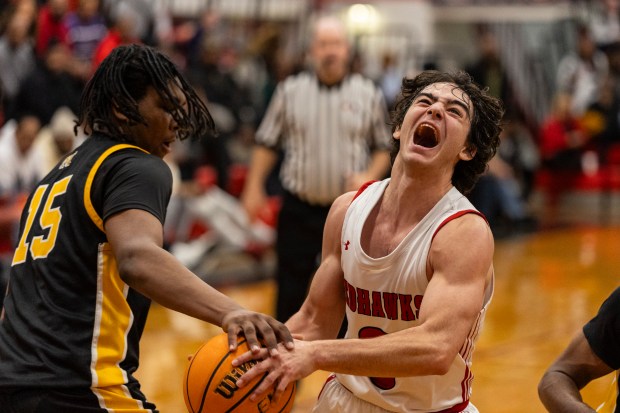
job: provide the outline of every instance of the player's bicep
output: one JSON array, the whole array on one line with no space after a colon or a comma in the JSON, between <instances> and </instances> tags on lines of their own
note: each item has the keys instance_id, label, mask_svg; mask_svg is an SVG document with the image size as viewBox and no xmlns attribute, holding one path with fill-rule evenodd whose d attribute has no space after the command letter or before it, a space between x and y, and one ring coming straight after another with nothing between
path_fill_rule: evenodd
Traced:
<instances>
[{"instance_id":1,"label":"player's bicep","mask_svg":"<svg viewBox=\"0 0 620 413\"><path fill-rule=\"evenodd\" d=\"M143 267L139 264L145 261L145 257L148 259L153 250L160 250L163 243L163 232L162 225L158 218L148 212L138 209L129 209L115 214L108 218L104 223L104 227L108 241L112 249L120 271L123 278L131 277Z\"/></svg>"},{"instance_id":2,"label":"player's bicep","mask_svg":"<svg viewBox=\"0 0 620 413\"><path fill-rule=\"evenodd\" d=\"M429 328L444 334L446 340L460 346L462 340L455 340L455 336L465 339L473 323L483 306L487 282L491 282L492 272L493 238L486 222L476 215L466 215L449 223L440 230L435 237L429 255L429 285L423 299L420 311L421 322Z\"/></svg>"}]
</instances>

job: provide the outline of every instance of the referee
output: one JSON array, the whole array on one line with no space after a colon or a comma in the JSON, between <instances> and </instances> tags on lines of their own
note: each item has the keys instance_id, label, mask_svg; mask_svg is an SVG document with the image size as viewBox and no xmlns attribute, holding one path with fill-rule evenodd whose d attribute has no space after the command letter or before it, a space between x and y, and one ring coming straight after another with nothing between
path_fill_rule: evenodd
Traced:
<instances>
[{"instance_id":1,"label":"referee","mask_svg":"<svg viewBox=\"0 0 620 413\"><path fill-rule=\"evenodd\" d=\"M349 72L349 43L344 25L334 17L322 17L314 24L310 52L313 70L289 77L278 85L261 125L258 129L247 180L242 195L242 204L252 220L266 201L265 182L278 159L279 150L283 155L280 178L284 192L278 222L276 249L278 260L276 279L278 284L276 318L284 322L299 309L305 298L310 280L320 261L323 228L331 203L343 192L357 190L364 182L383 178L389 170L391 141L388 124L387 109L383 95L370 79Z\"/></svg>"}]
</instances>

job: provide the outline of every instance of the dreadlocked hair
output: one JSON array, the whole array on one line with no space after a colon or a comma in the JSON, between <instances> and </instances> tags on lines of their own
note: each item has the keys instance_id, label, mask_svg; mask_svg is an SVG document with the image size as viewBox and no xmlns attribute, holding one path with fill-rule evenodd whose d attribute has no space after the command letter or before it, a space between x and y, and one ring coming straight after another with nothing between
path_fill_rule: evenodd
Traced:
<instances>
[{"instance_id":1,"label":"dreadlocked hair","mask_svg":"<svg viewBox=\"0 0 620 413\"><path fill-rule=\"evenodd\" d=\"M103 61L85 87L82 95L75 130L81 125L87 135L96 132L108 135L116 140L131 142L131 137L124 132L122 126L124 122L119 119L117 114L123 114L131 124L147 124L138 109L138 102L146 95L148 87L153 87L166 105L179 128L177 135L180 140L190 137L198 138L211 134L216 135L214 122L204 102L184 78L173 63L164 55L152 47L134 44L119 46ZM187 100L187 108L183 107L173 92L174 85L180 88Z\"/></svg>"}]
</instances>

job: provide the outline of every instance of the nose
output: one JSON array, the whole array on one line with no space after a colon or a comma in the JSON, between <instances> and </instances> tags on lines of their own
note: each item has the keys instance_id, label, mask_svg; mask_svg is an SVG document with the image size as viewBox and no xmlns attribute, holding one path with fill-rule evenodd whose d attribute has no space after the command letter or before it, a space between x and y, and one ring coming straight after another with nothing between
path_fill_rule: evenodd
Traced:
<instances>
[{"instance_id":1,"label":"nose","mask_svg":"<svg viewBox=\"0 0 620 413\"><path fill-rule=\"evenodd\" d=\"M435 102L435 103L429 106L427 110L427 114L428 114L433 118L441 119L443 115L443 113L438 102Z\"/></svg>"},{"instance_id":2,"label":"nose","mask_svg":"<svg viewBox=\"0 0 620 413\"><path fill-rule=\"evenodd\" d=\"M171 113L169 113L169 126L170 130L175 131L177 131L179 128L179 124L176 120L174 115Z\"/></svg>"}]
</instances>

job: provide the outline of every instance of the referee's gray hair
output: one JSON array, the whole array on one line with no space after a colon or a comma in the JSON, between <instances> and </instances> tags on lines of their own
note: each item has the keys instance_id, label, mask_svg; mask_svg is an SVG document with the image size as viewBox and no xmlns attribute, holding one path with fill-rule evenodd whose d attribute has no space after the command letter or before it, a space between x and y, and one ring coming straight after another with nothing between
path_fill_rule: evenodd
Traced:
<instances>
[{"instance_id":1,"label":"referee's gray hair","mask_svg":"<svg viewBox=\"0 0 620 413\"><path fill-rule=\"evenodd\" d=\"M312 44L320 27L324 25L330 25L339 28L342 32L347 42L351 46L353 43L353 38L352 34L348 29L343 19L333 14L318 14L311 17L309 22L306 39L307 39L306 49L308 49Z\"/></svg>"}]
</instances>

